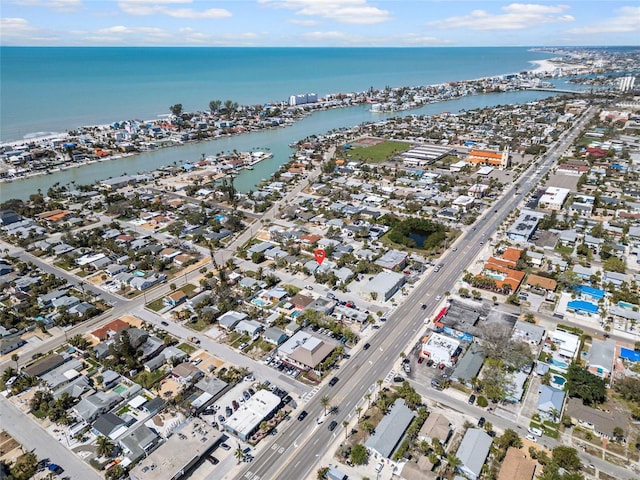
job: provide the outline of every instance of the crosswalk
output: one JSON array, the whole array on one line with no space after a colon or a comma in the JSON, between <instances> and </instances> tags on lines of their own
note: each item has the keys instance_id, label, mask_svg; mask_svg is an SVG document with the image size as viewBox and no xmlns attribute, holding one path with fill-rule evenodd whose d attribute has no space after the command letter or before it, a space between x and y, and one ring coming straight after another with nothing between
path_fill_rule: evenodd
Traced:
<instances>
[{"instance_id":1,"label":"crosswalk","mask_svg":"<svg viewBox=\"0 0 640 480\"><path fill-rule=\"evenodd\" d=\"M316 386L310 391L304 394L301 399L303 400L301 401L307 402L311 400L317 393L320 389L320 386Z\"/></svg>"}]
</instances>

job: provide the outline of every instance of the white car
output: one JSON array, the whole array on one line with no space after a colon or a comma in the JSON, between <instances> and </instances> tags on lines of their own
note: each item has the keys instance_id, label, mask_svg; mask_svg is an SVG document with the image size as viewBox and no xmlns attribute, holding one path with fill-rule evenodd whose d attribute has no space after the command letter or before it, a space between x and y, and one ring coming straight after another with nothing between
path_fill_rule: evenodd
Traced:
<instances>
[{"instance_id":1,"label":"white car","mask_svg":"<svg viewBox=\"0 0 640 480\"><path fill-rule=\"evenodd\" d=\"M442 296L441 295L437 295L436 297L436 301L437 301L441 300Z\"/></svg>"},{"instance_id":2,"label":"white car","mask_svg":"<svg viewBox=\"0 0 640 480\"><path fill-rule=\"evenodd\" d=\"M539 437L543 434L542 430L539 429L534 427L529 427L528 430L529 433L535 435Z\"/></svg>"},{"instance_id":3,"label":"white car","mask_svg":"<svg viewBox=\"0 0 640 480\"><path fill-rule=\"evenodd\" d=\"M385 465L381 462L380 462L376 465L375 469L376 473L380 473L384 466Z\"/></svg>"},{"instance_id":4,"label":"white car","mask_svg":"<svg viewBox=\"0 0 640 480\"><path fill-rule=\"evenodd\" d=\"M537 438L534 435L528 434L526 435L526 439L527 439L533 442L537 442Z\"/></svg>"}]
</instances>

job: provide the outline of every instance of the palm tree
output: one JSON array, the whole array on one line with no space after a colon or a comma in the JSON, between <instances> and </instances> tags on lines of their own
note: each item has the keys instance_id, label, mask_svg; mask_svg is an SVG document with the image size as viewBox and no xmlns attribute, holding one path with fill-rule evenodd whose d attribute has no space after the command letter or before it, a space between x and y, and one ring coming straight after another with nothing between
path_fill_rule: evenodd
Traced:
<instances>
[{"instance_id":1,"label":"palm tree","mask_svg":"<svg viewBox=\"0 0 640 480\"><path fill-rule=\"evenodd\" d=\"M369 400L368 401L368 408L372 407L371 406L371 400L372 396L371 393L368 393L364 395L365 399Z\"/></svg>"},{"instance_id":2,"label":"palm tree","mask_svg":"<svg viewBox=\"0 0 640 480\"><path fill-rule=\"evenodd\" d=\"M240 445L241 444L237 444L237 448L235 450L234 455L237 460L237 462L239 465L244 457L244 452Z\"/></svg>"},{"instance_id":3,"label":"palm tree","mask_svg":"<svg viewBox=\"0 0 640 480\"><path fill-rule=\"evenodd\" d=\"M348 431L347 426L348 428L349 422L346 420L345 419L342 423L342 425L345 431L345 440L347 439L348 435Z\"/></svg>"},{"instance_id":4,"label":"palm tree","mask_svg":"<svg viewBox=\"0 0 640 480\"><path fill-rule=\"evenodd\" d=\"M113 452L114 446L110 439L104 435L100 435L97 439L97 451L96 449L97 454L104 457L109 456Z\"/></svg>"},{"instance_id":5,"label":"palm tree","mask_svg":"<svg viewBox=\"0 0 640 480\"><path fill-rule=\"evenodd\" d=\"M324 408L325 414L326 416L327 412L327 407L328 407L330 403L330 399L328 395L326 395L321 398L321 403Z\"/></svg>"},{"instance_id":6,"label":"palm tree","mask_svg":"<svg viewBox=\"0 0 640 480\"><path fill-rule=\"evenodd\" d=\"M17 371L19 367L18 363L19 357L19 355L15 353L11 355L11 360L15 362L16 364L16 369Z\"/></svg>"},{"instance_id":7,"label":"palm tree","mask_svg":"<svg viewBox=\"0 0 640 480\"><path fill-rule=\"evenodd\" d=\"M460 459L456 456L454 454L451 454L447 455L447 462L452 471L455 471L458 466L462 463Z\"/></svg>"},{"instance_id":8,"label":"palm tree","mask_svg":"<svg viewBox=\"0 0 640 480\"><path fill-rule=\"evenodd\" d=\"M378 379L377 381L376 379L376 383L378 386L380 392L382 388L383 381L382 379Z\"/></svg>"},{"instance_id":9,"label":"palm tree","mask_svg":"<svg viewBox=\"0 0 640 480\"><path fill-rule=\"evenodd\" d=\"M360 416L362 412L362 407L358 407L355 409L358 416L358 421L360 420Z\"/></svg>"}]
</instances>

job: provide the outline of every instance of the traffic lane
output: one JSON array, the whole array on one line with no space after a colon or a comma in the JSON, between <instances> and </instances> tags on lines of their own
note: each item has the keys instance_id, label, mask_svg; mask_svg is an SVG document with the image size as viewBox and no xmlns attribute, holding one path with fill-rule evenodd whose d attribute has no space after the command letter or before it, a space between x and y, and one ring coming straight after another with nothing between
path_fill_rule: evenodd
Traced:
<instances>
[{"instance_id":1,"label":"traffic lane","mask_svg":"<svg viewBox=\"0 0 640 480\"><path fill-rule=\"evenodd\" d=\"M73 453L58 442L41 427L20 411L7 399L0 395L0 418L2 418L2 428L25 447L25 451L32 451L41 459L46 459L61 466L64 470L64 475L74 479L99 480L103 478L95 472L92 468L77 457Z\"/></svg>"}]
</instances>

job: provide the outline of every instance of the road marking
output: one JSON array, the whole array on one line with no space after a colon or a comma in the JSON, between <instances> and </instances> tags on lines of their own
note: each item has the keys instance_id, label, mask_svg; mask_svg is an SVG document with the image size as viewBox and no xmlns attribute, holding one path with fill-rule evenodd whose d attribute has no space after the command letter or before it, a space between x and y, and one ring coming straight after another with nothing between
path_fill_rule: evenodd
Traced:
<instances>
[{"instance_id":1,"label":"road marking","mask_svg":"<svg viewBox=\"0 0 640 480\"><path fill-rule=\"evenodd\" d=\"M285 449L283 448L285 447L281 447L278 449L278 453L281 454L283 453Z\"/></svg>"},{"instance_id":2,"label":"road marking","mask_svg":"<svg viewBox=\"0 0 640 480\"><path fill-rule=\"evenodd\" d=\"M245 473L244 477L251 479L254 475L253 472L249 471Z\"/></svg>"},{"instance_id":3,"label":"road marking","mask_svg":"<svg viewBox=\"0 0 640 480\"><path fill-rule=\"evenodd\" d=\"M271 447L272 450L277 450L278 446L277 443L274 443Z\"/></svg>"}]
</instances>

